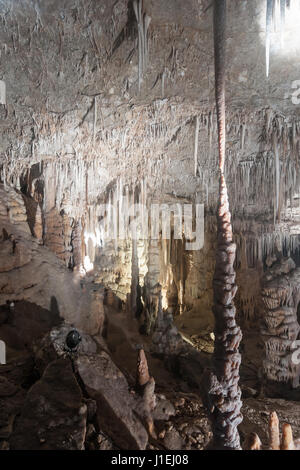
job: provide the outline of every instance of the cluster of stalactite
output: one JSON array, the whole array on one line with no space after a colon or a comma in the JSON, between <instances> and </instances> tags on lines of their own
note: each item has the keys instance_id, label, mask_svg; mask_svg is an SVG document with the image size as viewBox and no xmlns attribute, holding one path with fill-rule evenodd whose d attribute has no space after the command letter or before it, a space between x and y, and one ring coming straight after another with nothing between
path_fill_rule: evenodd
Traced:
<instances>
[{"instance_id":1,"label":"cluster of stalactite","mask_svg":"<svg viewBox=\"0 0 300 470\"><path fill-rule=\"evenodd\" d=\"M217 156L215 150L216 121L215 110L211 107L179 105L157 100L148 106L138 107L135 112L124 109L119 121L110 128L96 132L97 152L87 141L93 134L93 128L89 129L88 137L85 134L81 136L86 148L78 148L75 155L62 152L59 146L59 158L47 155L53 145L47 136L41 135L33 156L29 159L21 159L20 155L12 151L2 159L0 167L0 177L5 185L19 188L22 176L34 162L39 165L46 183L45 192L56 191L55 205L59 211L63 208L74 216L75 211L81 216L86 207L93 204L111 181L110 170L114 164L114 174L119 180L124 173L129 184L135 184L142 177L147 178L152 191L168 192L167 185L172 183L172 178L160 178L173 167L170 152L162 152L162 148L179 149L194 137L194 169L197 180L197 191L208 211L213 212L216 206ZM296 211L299 207L300 175L298 169L300 142L300 127L298 118L289 118L270 108L248 113L228 110L229 118L226 124L226 131L233 142L227 150L224 172L229 187L231 209L234 216L262 216L272 222L284 219L286 208ZM132 158L139 155L139 165L142 171L140 176L135 173L136 165ZM66 144L58 134L59 145L65 148ZM65 122L65 135L69 135L69 123ZM257 132L260 136L255 150L252 145L257 139ZM139 131L137 136L134 131L138 127ZM116 154L123 157L116 160ZM201 148L206 149L200 156Z\"/></svg>"},{"instance_id":2,"label":"cluster of stalactite","mask_svg":"<svg viewBox=\"0 0 300 470\"><path fill-rule=\"evenodd\" d=\"M212 447L222 449L240 449L240 439L237 426L242 422L241 407L241 392L238 384L239 380L239 369L241 358L238 348L242 337L241 331L235 322L236 310L234 304L234 299L237 289L235 282L235 273L234 266L236 246L233 242L233 238L226 183L224 175L225 151L225 42L226 16L226 0L214 0L214 28L215 62L216 101L217 109L219 146L219 168L220 172L219 189L219 201L217 213L217 243L216 262L213 283L213 310L215 318L215 345L212 363L212 370L205 371L203 378L203 392L204 403L207 407L212 424L213 438Z\"/></svg>"},{"instance_id":3,"label":"cluster of stalactite","mask_svg":"<svg viewBox=\"0 0 300 470\"><path fill-rule=\"evenodd\" d=\"M286 9L291 7L291 2L294 0L266 0L266 76L269 77L270 59L271 37L272 32L274 28L278 29L280 36L280 41L282 46L283 39L282 39L285 23Z\"/></svg>"},{"instance_id":4,"label":"cluster of stalactite","mask_svg":"<svg viewBox=\"0 0 300 470\"><path fill-rule=\"evenodd\" d=\"M147 14L143 12L143 0L134 0L133 5L134 10L138 26L138 58L139 56L138 63L138 87L140 92L142 79L142 75L146 68L148 59L148 30L151 20L151 19Z\"/></svg>"},{"instance_id":5,"label":"cluster of stalactite","mask_svg":"<svg viewBox=\"0 0 300 470\"><path fill-rule=\"evenodd\" d=\"M286 116L274 109L268 107L261 110L247 113L228 111L229 121L226 125L226 133L233 138L235 143L226 149L225 174L230 192L231 209L235 216L243 217L248 216L261 216L266 220L278 223L286 217L286 210L299 210L300 175L298 169L298 165L300 146L300 128L298 119ZM215 192L210 189L215 188L216 178L216 157L212 137L214 133L215 112L206 110L199 118L199 127L201 132L206 131L208 140L208 152L201 157L201 165L198 164L197 173L202 186L202 197L208 210L212 211L215 204ZM259 133L257 148L253 150L253 143L257 138L257 133ZM256 191L256 187L260 187L260 192Z\"/></svg>"}]
</instances>

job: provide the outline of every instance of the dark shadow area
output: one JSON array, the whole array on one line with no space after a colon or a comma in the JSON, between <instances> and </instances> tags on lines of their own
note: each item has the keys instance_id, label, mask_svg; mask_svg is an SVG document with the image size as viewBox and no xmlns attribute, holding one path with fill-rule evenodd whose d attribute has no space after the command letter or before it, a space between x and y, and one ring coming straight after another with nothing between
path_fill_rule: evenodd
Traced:
<instances>
[{"instance_id":1,"label":"dark shadow area","mask_svg":"<svg viewBox=\"0 0 300 470\"><path fill-rule=\"evenodd\" d=\"M56 319L60 318L60 315L59 308L57 300L55 296L52 296L50 302L50 310L52 317L54 320L54 322L56 317Z\"/></svg>"},{"instance_id":2,"label":"dark shadow area","mask_svg":"<svg viewBox=\"0 0 300 470\"><path fill-rule=\"evenodd\" d=\"M126 39L134 40L137 36L137 27L135 15L133 7L133 2L132 0L128 2L127 13L127 21L124 27L118 35L113 44L111 55L111 58L123 43ZM134 48L126 60L128 62L134 53Z\"/></svg>"},{"instance_id":3,"label":"dark shadow area","mask_svg":"<svg viewBox=\"0 0 300 470\"><path fill-rule=\"evenodd\" d=\"M42 178L42 167L38 164L34 164L31 168L20 177L20 185L21 193L24 203L26 210L28 224L32 235L35 236L34 229L36 218L36 213L39 204L42 207L44 196L44 182Z\"/></svg>"},{"instance_id":4,"label":"dark shadow area","mask_svg":"<svg viewBox=\"0 0 300 470\"><path fill-rule=\"evenodd\" d=\"M14 356L19 352L24 351L31 352L34 342L46 334L51 329L55 326L59 325L62 321L57 310L52 307L50 311L43 308L33 303L25 301L19 301L9 304L0 306L0 338L6 343L7 351L7 363L10 359L10 356Z\"/></svg>"}]
</instances>

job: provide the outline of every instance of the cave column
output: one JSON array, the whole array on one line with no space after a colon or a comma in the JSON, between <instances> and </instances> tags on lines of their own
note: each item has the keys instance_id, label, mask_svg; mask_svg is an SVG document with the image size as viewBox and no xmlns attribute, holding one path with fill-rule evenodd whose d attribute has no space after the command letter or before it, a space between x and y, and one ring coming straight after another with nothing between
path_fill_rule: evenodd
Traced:
<instances>
[{"instance_id":1,"label":"cave column","mask_svg":"<svg viewBox=\"0 0 300 470\"><path fill-rule=\"evenodd\" d=\"M238 350L242 335L240 329L235 322L236 311L233 300L236 294L235 273L234 266L236 246L233 242L233 237L226 182L224 172L226 140L225 99L225 64L226 0L214 0L214 37L215 59L215 84L218 131L219 161L219 197L217 213L217 245L215 269L213 281L213 311L215 319L215 344L212 362L212 369L205 371L203 378L203 400L208 410L212 425L213 438L212 447L216 449L240 449L240 440L237 427L242 420L241 410L241 392L238 385L239 379L239 369L241 358Z\"/></svg>"}]
</instances>

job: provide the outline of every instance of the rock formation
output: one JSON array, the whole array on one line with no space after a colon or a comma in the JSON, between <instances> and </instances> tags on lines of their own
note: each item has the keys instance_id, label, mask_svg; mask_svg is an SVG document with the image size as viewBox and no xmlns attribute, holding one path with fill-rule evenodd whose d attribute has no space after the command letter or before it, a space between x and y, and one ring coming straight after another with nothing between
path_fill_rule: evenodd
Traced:
<instances>
[{"instance_id":1,"label":"rock formation","mask_svg":"<svg viewBox=\"0 0 300 470\"><path fill-rule=\"evenodd\" d=\"M291 258L282 258L277 261L276 256L267 260L269 266L266 272L262 292L262 298L265 308L262 324L261 332L265 346L265 359L263 363L263 371L267 380L276 383L286 384L294 388L299 387L300 371L300 366L297 360L297 353L299 346L296 341L299 336L300 328L298 313L298 307L300 300L300 292L299 288L300 272Z\"/></svg>"},{"instance_id":2,"label":"rock formation","mask_svg":"<svg viewBox=\"0 0 300 470\"><path fill-rule=\"evenodd\" d=\"M215 71L216 95L219 143L219 168L220 172L219 189L219 202L217 216L217 241L216 264L213 282L214 300L213 310L215 317L215 344L213 356L213 370L205 372L203 377L204 399L212 421L213 440L212 447L218 449L240 449L240 441L237 427L242 420L241 411L241 393L238 385L239 379L239 369L241 358L238 350L241 339L241 329L236 325L235 315L236 311L233 300L236 293L234 262L236 246L233 242L231 219L228 200L227 188L224 175L225 155L225 80L226 0L215 0L214 5Z\"/></svg>"},{"instance_id":3,"label":"rock formation","mask_svg":"<svg viewBox=\"0 0 300 470\"><path fill-rule=\"evenodd\" d=\"M299 0L100 0L37 0L24 2L1 0L0 11L0 448L187 450L208 447L237 449L245 446L245 437L254 432L250 446L258 448L266 443L268 413L276 408L280 421L292 424L295 442L299 436L299 339L300 199L299 36L300 8ZM83 337L77 349L66 348L65 337L74 328ZM280 447L275 425L272 445ZM244 399L242 410L238 379ZM288 447L289 427L284 428Z\"/></svg>"},{"instance_id":4,"label":"rock formation","mask_svg":"<svg viewBox=\"0 0 300 470\"><path fill-rule=\"evenodd\" d=\"M299 440L294 440L291 425L285 422L282 426L282 435L280 440L279 421L276 412L271 412L269 419L269 441L268 446L266 450L300 450L300 445ZM262 450L263 447L259 437L256 433L251 433L247 438L245 445L245 450Z\"/></svg>"},{"instance_id":5,"label":"rock formation","mask_svg":"<svg viewBox=\"0 0 300 470\"><path fill-rule=\"evenodd\" d=\"M22 449L35 450L39 449L52 450L82 450L84 447L86 428L86 422L87 406L83 401L83 397L80 389L73 374L70 360L63 359L59 359L48 365L41 379L30 390L27 395L21 414L16 420L13 435L10 440L10 448L18 450Z\"/></svg>"},{"instance_id":6,"label":"rock formation","mask_svg":"<svg viewBox=\"0 0 300 470\"><path fill-rule=\"evenodd\" d=\"M31 236L27 221L26 210L21 195L11 189L6 190L0 184L0 196L3 202L0 215L0 232L4 231L9 235L8 239L3 238L0 242L1 257L0 278L0 303L5 304L8 300L12 301L25 300L39 305L44 308L51 310L54 314L58 312L62 317L79 327L84 325L85 330L93 334L100 330L104 320L103 301L103 288L93 285L81 288L79 276L68 271L55 255ZM66 288L69 292L66 297Z\"/></svg>"}]
</instances>

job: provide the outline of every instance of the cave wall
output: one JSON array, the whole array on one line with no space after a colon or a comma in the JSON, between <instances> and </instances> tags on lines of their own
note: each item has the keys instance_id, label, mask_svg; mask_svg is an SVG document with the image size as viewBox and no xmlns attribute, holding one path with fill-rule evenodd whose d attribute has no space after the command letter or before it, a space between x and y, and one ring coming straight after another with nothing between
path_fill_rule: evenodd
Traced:
<instances>
[{"instance_id":1,"label":"cave wall","mask_svg":"<svg viewBox=\"0 0 300 470\"><path fill-rule=\"evenodd\" d=\"M104 298L104 292L102 286L88 285L80 280L79 276L65 269L65 265L50 249L41 245L37 239L32 236L29 225L25 206L21 192L17 193L13 188L5 189L0 183L0 197L1 201L0 226L0 305L13 304L19 301L25 301L30 302L50 311L53 317L58 317L70 324L82 329L90 334L96 334L102 331L104 316L103 302Z\"/></svg>"}]
</instances>

